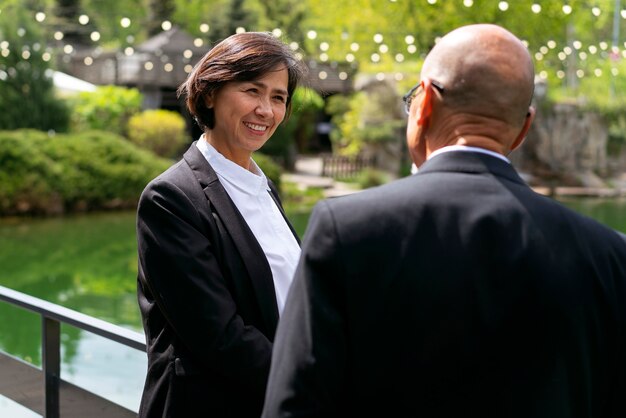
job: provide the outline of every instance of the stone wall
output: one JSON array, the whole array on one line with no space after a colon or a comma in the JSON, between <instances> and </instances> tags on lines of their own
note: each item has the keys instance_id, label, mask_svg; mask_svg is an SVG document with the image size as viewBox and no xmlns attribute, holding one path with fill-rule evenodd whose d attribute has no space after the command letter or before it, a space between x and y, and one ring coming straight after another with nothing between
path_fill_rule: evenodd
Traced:
<instances>
[{"instance_id":1,"label":"stone wall","mask_svg":"<svg viewBox=\"0 0 626 418\"><path fill-rule=\"evenodd\" d=\"M608 126L599 114L583 109L578 104L558 104L548 109L538 109L536 117L524 144L510 156L517 168L529 176L529 181L536 184L556 183L592 187L603 187L607 177L613 174L609 167L613 167L607 154Z\"/></svg>"}]
</instances>

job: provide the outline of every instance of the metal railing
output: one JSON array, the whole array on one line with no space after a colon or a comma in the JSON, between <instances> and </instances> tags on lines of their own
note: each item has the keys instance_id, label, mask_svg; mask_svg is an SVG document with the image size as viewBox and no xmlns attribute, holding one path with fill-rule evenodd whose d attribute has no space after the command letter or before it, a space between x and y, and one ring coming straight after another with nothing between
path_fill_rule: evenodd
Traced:
<instances>
[{"instance_id":1,"label":"metal railing","mask_svg":"<svg viewBox=\"0 0 626 418\"><path fill-rule=\"evenodd\" d=\"M44 392L44 405L43 410L45 418L60 418L59 392L60 384L64 382L60 379L60 366L61 362L60 351L60 324L64 323L138 350L146 352L146 345L144 335L72 310L5 287L0 286L0 300L39 314L42 319L42 365Z\"/></svg>"}]
</instances>

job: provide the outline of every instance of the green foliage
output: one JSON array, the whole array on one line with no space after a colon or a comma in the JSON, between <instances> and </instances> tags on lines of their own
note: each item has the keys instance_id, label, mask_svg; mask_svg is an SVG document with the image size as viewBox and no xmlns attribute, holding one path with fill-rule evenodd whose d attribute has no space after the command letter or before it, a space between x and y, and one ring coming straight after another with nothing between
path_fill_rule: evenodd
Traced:
<instances>
[{"instance_id":1,"label":"green foliage","mask_svg":"<svg viewBox=\"0 0 626 418\"><path fill-rule=\"evenodd\" d=\"M62 132L67 130L69 121L69 112L65 104L62 100L55 97L50 66L48 62L44 60L45 42L31 15L26 13L23 8L13 5L0 14L0 41L4 46L0 55L0 129L10 129L29 128Z\"/></svg>"},{"instance_id":2,"label":"green foliage","mask_svg":"<svg viewBox=\"0 0 626 418\"><path fill-rule=\"evenodd\" d=\"M182 146L188 142L184 118L178 112L163 110L149 110L133 115L130 119L128 125L128 137L131 142L143 148L150 150L156 154L163 157L173 157L178 154Z\"/></svg>"},{"instance_id":3,"label":"green foliage","mask_svg":"<svg viewBox=\"0 0 626 418\"><path fill-rule=\"evenodd\" d=\"M324 102L320 95L310 89L301 87L295 90L292 100L292 113L289 119L281 124L267 143L263 146L263 153L273 156L284 162L284 166L291 170L294 163L293 158L294 152L297 146L298 151L302 152L306 151L309 140L314 132L315 124L315 120L319 112L324 107Z\"/></svg>"},{"instance_id":4,"label":"green foliage","mask_svg":"<svg viewBox=\"0 0 626 418\"><path fill-rule=\"evenodd\" d=\"M327 112L332 115L332 122L338 128L331 132L330 136L335 152L344 155L357 155L368 145L373 145L398 140L400 129L406 125L405 117L401 115L400 98L392 87L385 83L374 83L365 90L358 92L350 96L337 95L330 98L327 107Z\"/></svg>"},{"instance_id":5,"label":"green foliage","mask_svg":"<svg viewBox=\"0 0 626 418\"><path fill-rule=\"evenodd\" d=\"M169 166L170 161L161 159L146 151L139 149L124 139L113 134L95 131L78 134L69 134L50 136L43 132L31 130L0 131L0 214L61 213L66 211L105 208L132 207L136 202L143 188L150 180Z\"/></svg>"},{"instance_id":6,"label":"green foliage","mask_svg":"<svg viewBox=\"0 0 626 418\"><path fill-rule=\"evenodd\" d=\"M128 88L113 86L103 86L98 88L93 92L82 92L72 100L72 131L101 130L118 134L124 136L127 132L127 125L131 116L140 111L141 107L142 97L138 90L134 88Z\"/></svg>"},{"instance_id":7,"label":"green foliage","mask_svg":"<svg viewBox=\"0 0 626 418\"><path fill-rule=\"evenodd\" d=\"M282 201L286 212L291 214L300 213L309 213L317 202L324 198L324 192L322 188L316 187L310 187L302 188L296 183L286 181L282 183L281 195Z\"/></svg>"},{"instance_id":8,"label":"green foliage","mask_svg":"<svg viewBox=\"0 0 626 418\"><path fill-rule=\"evenodd\" d=\"M381 170L366 168L357 176L356 181L360 188L364 189L381 185L388 183L391 179L388 173Z\"/></svg>"},{"instance_id":9,"label":"green foliage","mask_svg":"<svg viewBox=\"0 0 626 418\"><path fill-rule=\"evenodd\" d=\"M259 153L255 153L252 158L259 167L261 169L268 179L272 181L279 191L281 190L281 179L282 171L281 167L272 160L269 156Z\"/></svg>"}]
</instances>

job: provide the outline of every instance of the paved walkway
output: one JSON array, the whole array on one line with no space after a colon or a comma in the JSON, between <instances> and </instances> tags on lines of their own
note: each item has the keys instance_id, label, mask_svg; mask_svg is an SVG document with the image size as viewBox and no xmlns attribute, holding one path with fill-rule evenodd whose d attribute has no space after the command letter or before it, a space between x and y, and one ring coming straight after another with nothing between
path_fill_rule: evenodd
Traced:
<instances>
[{"instance_id":1,"label":"paved walkway","mask_svg":"<svg viewBox=\"0 0 626 418\"><path fill-rule=\"evenodd\" d=\"M297 184L304 188L314 187L324 189L324 197L330 197L339 196L349 194L358 191L352 188L349 184L336 181L329 177L322 176L322 158L316 157L300 156L296 162L294 173L284 173L282 177L285 181L292 182Z\"/></svg>"}]
</instances>

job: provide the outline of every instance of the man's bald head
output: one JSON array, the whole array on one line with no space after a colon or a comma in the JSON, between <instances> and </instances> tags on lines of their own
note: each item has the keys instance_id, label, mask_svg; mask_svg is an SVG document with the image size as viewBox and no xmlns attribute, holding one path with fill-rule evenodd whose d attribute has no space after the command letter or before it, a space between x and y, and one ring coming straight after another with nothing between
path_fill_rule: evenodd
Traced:
<instances>
[{"instance_id":1,"label":"man's bald head","mask_svg":"<svg viewBox=\"0 0 626 418\"><path fill-rule=\"evenodd\" d=\"M532 98L534 86L534 70L532 60L524 44L510 32L496 25L480 24L461 27L445 35L436 45L428 55L422 69L422 79L436 80L445 87L444 104L452 110L500 120L514 126L523 122Z\"/></svg>"}]
</instances>

